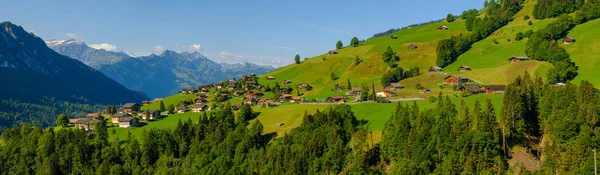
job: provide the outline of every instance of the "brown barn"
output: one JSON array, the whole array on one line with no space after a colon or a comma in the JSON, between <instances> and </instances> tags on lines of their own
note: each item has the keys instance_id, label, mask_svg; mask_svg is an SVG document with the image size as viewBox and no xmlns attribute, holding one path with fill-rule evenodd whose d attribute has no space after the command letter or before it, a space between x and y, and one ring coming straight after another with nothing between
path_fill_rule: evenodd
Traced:
<instances>
[{"instance_id":1,"label":"brown barn","mask_svg":"<svg viewBox=\"0 0 600 175\"><path fill-rule=\"evenodd\" d=\"M119 119L119 127L124 128L126 128L137 125L139 122L139 120L137 118L133 117L124 117Z\"/></svg>"},{"instance_id":2,"label":"brown barn","mask_svg":"<svg viewBox=\"0 0 600 175\"><path fill-rule=\"evenodd\" d=\"M571 44L575 42L575 39L569 37L565 37L567 38L564 38L562 42L564 43L562 44Z\"/></svg>"},{"instance_id":3,"label":"brown barn","mask_svg":"<svg viewBox=\"0 0 600 175\"><path fill-rule=\"evenodd\" d=\"M159 118L160 118L161 114L160 116L160 111L156 110L149 110L145 112L143 112L142 117L142 119L147 120L153 120Z\"/></svg>"},{"instance_id":4,"label":"brown barn","mask_svg":"<svg viewBox=\"0 0 600 175\"><path fill-rule=\"evenodd\" d=\"M506 85L486 85L481 88L487 92L485 93L492 94L503 94L506 88Z\"/></svg>"},{"instance_id":5,"label":"brown barn","mask_svg":"<svg viewBox=\"0 0 600 175\"><path fill-rule=\"evenodd\" d=\"M419 91L421 91L421 93L431 93L431 90L427 88L423 88Z\"/></svg>"},{"instance_id":6,"label":"brown barn","mask_svg":"<svg viewBox=\"0 0 600 175\"><path fill-rule=\"evenodd\" d=\"M433 66L429 68L428 71L429 72L440 72L444 70L440 67L438 66L437 66Z\"/></svg>"},{"instance_id":7,"label":"brown barn","mask_svg":"<svg viewBox=\"0 0 600 175\"><path fill-rule=\"evenodd\" d=\"M273 76L269 75L268 77L267 75L267 80L274 80L276 78Z\"/></svg>"},{"instance_id":8,"label":"brown barn","mask_svg":"<svg viewBox=\"0 0 600 175\"><path fill-rule=\"evenodd\" d=\"M391 91L400 90L404 88L404 86L398 83L390 83L389 85L385 87L385 89Z\"/></svg>"},{"instance_id":9,"label":"brown barn","mask_svg":"<svg viewBox=\"0 0 600 175\"><path fill-rule=\"evenodd\" d=\"M525 56L514 56L508 59L509 63L519 62L522 61L526 61L530 60L530 58Z\"/></svg>"},{"instance_id":10,"label":"brown barn","mask_svg":"<svg viewBox=\"0 0 600 175\"><path fill-rule=\"evenodd\" d=\"M136 103L126 103L123 107L124 111L128 113L135 112L133 111L138 112L140 111L140 105Z\"/></svg>"},{"instance_id":11,"label":"brown barn","mask_svg":"<svg viewBox=\"0 0 600 175\"><path fill-rule=\"evenodd\" d=\"M452 76L447 76L445 79L444 85L447 86L454 86L460 83L460 84L464 84L468 82L470 80L466 77L462 76L454 76L450 75Z\"/></svg>"},{"instance_id":12,"label":"brown barn","mask_svg":"<svg viewBox=\"0 0 600 175\"><path fill-rule=\"evenodd\" d=\"M414 44L410 44L408 47L409 50L415 50L419 47L418 46Z\"/></svg>"},{"instance_id":13,"label":"brown barn","mask_svg":"<svg viewBox=\"0 0 600 175\"><path fill-rule=\"evenodd\" d=\"M86 118L95 119L99 119L100 118L100 114L98 113L90 113L86 115Z\"/></svg>"},{"instance_id":14,"label":"brown barn","mask_svg":"<svg viewBox=\"0 0 600 175\"><path fill-rule=\"evenodd\" d=\"M330 54L336 54L339 53L335 50L331 50L327 53Z\"/></svg>"},{"instance_id":15,"label":"brown barn","mask_svg":"<svg viewBox=\"0 0 600 175\"><path fill-rule=\"evenodd\" d=\"M466 72L471 70L472 69L468 66L462 66L457 69L461 72Z\"/></svg>"},{"instance_id":16,"label":"brown barn","mask_svg":"<svg viewBox=\"0 0 600 175\"><path fill-rule=\"evenodd\" d=\"M450 28L446 26L441 26L436 29L438 30L447 30Z\"/></svg>"},{"instance_id":17,"label":"brown barn","mask_svg":"<svg viewBox=\"0 0 600 175\"><path fill-rule=\"evenodd\" d=\"M395 39L399 38L395 35L394 35L390 37L392 38L391 39L395 40Z\"/></svg>"},{"instance_id":18,"label":"brown barn","mask_svg":"<svg viewBox=\"0 0 600 175\"><path fill-rule=\"evenodd\" d=\"M339 96L330 96L332 97L328 97L326 100L327 102L332 103L338 103L342 104L345 103L346 99L345 97Z\"/></svg>"},{"instance_id":19,"label":"brown barn","mask_svg":"<svg viewBox=\"0 0 600 175\"><path fill-rule=\"evenodd\" d=\"M486 91L480 87L476 85L472 84L468 84L464 86L461 89L461 91L468 91L472 94L476 94L485 93Z\"/></svg>"}]
</instances>

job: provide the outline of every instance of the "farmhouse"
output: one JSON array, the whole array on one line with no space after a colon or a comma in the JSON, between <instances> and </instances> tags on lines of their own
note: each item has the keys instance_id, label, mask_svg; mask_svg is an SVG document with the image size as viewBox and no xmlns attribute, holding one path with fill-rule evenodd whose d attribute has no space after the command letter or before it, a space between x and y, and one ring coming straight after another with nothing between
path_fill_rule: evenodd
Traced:
<instances>
[{"instance_id":1,"label":"farmhouse","mask_svg":"<svg viewBox=\"0 0 600 175\"><path fill-rule=\"evenodd\" d=\"M236 88L237 84L238 83L232 83L234 82L230 83L229 83L227 87L228 90L232 90Z\"/></svg>"},{"instance_id":2,"label":"farmhouse","mask_svg":"<svg viewBox=\"0 0 600 175\"><path fill-rule=\"evenodd\" d=\"M304 102L304 99L300 97L295 97L291 98L290 102L293 103L299 104Z\"/></svg>"},{"instance_id":3,"label":"farmhouse","mask_svg":"<svg viewBox=\"0 0 600 175\"><path fill-rule=\"evenodd\" d=\"M245 81L246 87L256 87L258 83L255 81Z\"/></svg>"},{"instance_id":4,"label":"farmhouse","mask_svg":"<svg viewBox=\"0 0 600 175\"><path fill-rule=\"evenodd\" d=\"M207 99L202 97L198 97L196 100L196 104L202 103L206 103L208 100Z\"/></svg>"},{"instance_id":5,"label":"farmhouse","mask_svg":"<svg viewBox=\"0 0 600 175\"><path fill-rule=\"evenodd\" d=\"M145 112L143 112L142 117L142 119L147 120L153 120L161 117L160 111L156 110L148 110Z\"/></svg>"},{"instance_id":6,"label":"farmhouse","mask_svg":"<svg viewBox=\"0 0 600 175\"><path fill-rule=\"evenodd\" d=\"M309 90L313 89L311 88L313 87L306 83L301 83L298 85L298 89Z\"/></svg>"},{"instance_id":7,"label":"farmhouse","mask_svg":"<svg viewBox=\"0 0 600 175\"><path fill-rule=\"evenodd\" d=\"M250 104L253 105L257 103L257 98L254 96L247 96L244 100L244 101L246 104Z\"/></svg>"},{"instance_id":8,"label":"farmhouse","mask_svg":"<svg viewBox=\"0 0 600 175\"><path fill-rule=\"evenodd\" d=\"M346 89L344 86L338 85L335 87L336 92L337 91L342 91Z\"/></svg>"},{"instance_id":9,"label":"farmhouse","mask_svg":"<svg viewBox=\"0 0 600 175\"><path fill-rule=\"evenodd\" d=\"M124 112L128 113L135 112L133 111L138 112L140 111L140 105L136 103L127 103L123 106Z\"/></svg>"},{"instance_id":10,"label":"farmhouse","mask_svg":"<svg viewBox=\"0 0 600 175\"><path fill-rule=\"evenodd\" d=\"M190 105L190 102L187 100L182 100L181 99L180 104L185 106Z\"/></svg>"},{"instance_id":11,"label":"farmhouse","mask_svg":"<svg viewBox=\"0 0 600 175\"><path fill-rule=\"evenodd\" d=\"M444 25L439 27L438 26L437 30L447 30L450 28Z\"/></svg>"},{"instance_id":12,"label":"farmhouse","mask_svg":"<svg viewBox=\"0 0 600 175\"><path fill-rule=\"evenodd\" d=\"M346 97L340 96L331 96L327 98L326 101L326 102L333 103L338 103L342 104L345 103L346 99Z\"/></svg>"},{"instance_id":13,"label":"farmhouse","mask_svg":"<svg viewBox=\"0 0 600 175\"><path fill-rule=\"evenodd\" d=\"M428 71L429 72L440 72L444 70L440 67L438 66L437 66L433 66L429 68Z\"/></svg>"},{"instance_id":14,"label":"farmhouse","mask_svg":"<svg viewBox=\"0 0 600 175\"><path fill-rule=\"evenodd\" d=\"M179 106L175 108L175 111L178 113L185 113L187 111L187 107L182 105L183 106Z\"/></svg>"},{"instance_id":15,"label":"farmhouse","mask_svg":"<svg viewBox=\"0 0 600 175\"><path fill-rule=\"evenodd\" d=\"M378 101L376 102L381 103L391 103L391 101L386 98L378 98Z\"/></svg>"},{"instance_id":16,"label":"farmhouse","mask_svg":"<svg viewBox=\"0 0 600 175\"><path fill-rule=\"evenodd\" d=\"M274 80L276 78L273 76L269 75L268 77L267 75L267 80Z\"/></svg>"},{"instance_id":17,"label":"farmhouse","mask_svg":"<svg viewBox=\"0 0 600 175\"><path fill-rule=\"evenodd\" d=\"M389 91L386 90L378 92L376 94L377 97L392 97L396 96L396 93Z\"/></svg>"},{"instance_id":18,"label":"farmhouse","mask_svg":"<svg viewBox=\"0 0 600 175\"><path fill-rule=\"evenodd\" d=\"M445 79L444 85L447 86L454 86L458 84L464 84L468 82L470 80L466 77L462 76L456 76L450 75L452 76L447 76Z\"/></svg>"},{"instance_id":19,"label":"farmhouse","mask_svg":"<svg viewBox=\"0 0 600 175\"><path fill-rule=\"evenodd\" d=\"M336 54L339 53L335 50L331 50L327 53L330 54Z\"/></svg>"},{"instance_id":20,"label":"farmhouse","mask_svg":"<svg viewBox=\"0 0 600 175\"><path fill-rule=\"evenodd\" d=\"M281 82L283 83L282 84L286 85L284 84L290 84L293 82L290 80L285 80Z\"/></svg>"},{"instance_id":21,"label":"farmhouse","mask_svg":"<svg viewBox=\"0 0 600 175\"><path fill-rule=\"evenodd\" d=\"M216 90L217 89L221 89L223 85L223 83L218 83L216 84L215 85Z\"/></svg>"},{"instance_id":22,"label":"farmhouse","mask_svg":"<svg viewBox=\"0 0 600 175\"><path fill-rule=\"evenodd\" d=\"M575 41L575 39L568 37L567 37L562 40L563 44L573 44Z\"/></svg>"},{"instance_id":23,"label":"farmhouse","mask_svg":"<svg viewBox=\"0 0 600 175\"><path fill-rule=\"evenodd\" d=\"M398 38L396 35L392 35L391 38L392 39L394 40Z\"/></svg>"},{"instance_id":24,"label":"farmhouse","mask_svg":"<svg viewBox=\"0 0 600 175\"><path fill-rule=\"evenodd\" d=\"M522 61L526 61L530 60L530 58L526 56L514 56L508 59L509 63L519 62Z\"/></svg>"},{"instance_id":25,"label":"farmhouse","mask_svg":"<svg viewBox=\"0 0 600 175\"><path fill-rule=\"evenodd\" d=\"M94 129L95 124L100 122L100 120L94 120L87 118L79 118L74 120L73 123L74 124L76 128L87 130L91 130Z\"/></svg>"},{"instance_id":26,"label":"farmhouse","mask_svg":"<svg viewBox=\"0 0 600 175\"><path fill-rule=\"evenodd\" d=\"M114 114L111 119L112 123L116 123L115 124L119 123L119 119L125 117L132 117L132 115L125 113L116 113L118 114Z\"/></svg>"},{"instance_id":27,"label":"farmhouse","mask_svg":"<svg viewBox=\"0 0 600 175\"><path fill-rule=\"evenodd\" d=\"M291 98L292 100L292 95L290 94L283 94L279 97L279 101L283 103L284 102L290 102Z\"/></svg>"},{"instance_id":28,"label":"farmhouse","mask_svg":"<svg viewBox=\"0 0 600 175\"><path fill-rule=\"evenodd\" d=\"M263 108L268 108L275 107L277 106L275 102L269 99L263 98L259 100L258 104Z\"/></svg>"},{"instance_id":29,"label":"farmhouse","mask_svg":"<svg viewBox=\"0 0 600 175\"><path fill-rule=\"evenodd\" d=\"M358 87L354 87L356 88L352 88L351 91L347 92L347 95L353 96L357 96L361 94L362 88Z\"/></svg>"},{"instance_id":30,"label":"farmhouse","mask_svg":"<svg viewBox=\"0 0 600 175\"><path fill-rule=\"evenodd\" d=\"M466 72L471 70L472 69L468 66L461 66L457 69L461 72Z\"/></svg>"},{"instance_id":31,"label":"farmhouse","mask_svg":"<svg viewBox=\"0 0 600 175\"><path fill-rule=\"evenodd\" d=\"M505 89L506 89L506 85L486 85L481 88L486 90L485 91L489 94L500 94L504 93Z\"/></svg>"},{"instance_id":32,"label":"farmhouse","mask_svg":"<svg viewBox=\"0 0 600 175\"><path fill-rule=\"evenodd\" d=\"M391 91L400 90L404 88L404 86L398 83L390 83L389 85L385 87L386 90Z\"/></svg>"},{"instance_id":33,"label":"farmhouse","mask_svg":"<svg viewBox=\"0 0 600 175\"><path fill-rule=\"evenodd\" d=\"M142 105L149 105L151 102L152 101L142 101Z\"/></svg>"},{"instance_id":34,"label":"farmhouse","mask_svg":"<svg viewBox=\"0 0 600 175\"><path fill-rule=\"evenodd\" d=\"M485 93L486 91L480 87L476 85L472 84L468 84L464 85L461 89L461 91L468 91L472 94L476 94Z\"/></svg>"},{"instance_id":35,"label":"farmhouse","mask_svg":"<svg viewBox=\"0 0 600 175\"><path fill-rule=\"evenodd\" d=\"M118 120L119 126L119 127L124 128L126 128L137 125L139 122L137 118L133 117L123 117Z\"/></svg>"},{"instance_id":36,"label":"farmhouse","mask_svg":"<svg viewBox=\"0 0 600 175\"><path fill-rule=\"evenodd\" d=\"M410 44L408 47L409 50L415 50L419 47L414 44Z\"/></svg>"}]
</instances>

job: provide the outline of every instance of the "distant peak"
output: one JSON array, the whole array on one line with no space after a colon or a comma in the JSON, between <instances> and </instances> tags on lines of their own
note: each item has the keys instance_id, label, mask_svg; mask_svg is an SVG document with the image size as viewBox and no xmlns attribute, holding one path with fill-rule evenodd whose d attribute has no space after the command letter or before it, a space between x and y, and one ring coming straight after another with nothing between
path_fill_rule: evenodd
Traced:
<instances>
[{"instance_id":1,"label":"distant peak","mask_svg":"<svg viewBox=\"0 0 600 175\"><path fill-rule=\"evenodd\" d=\"M166 49L168 50L165 50L162 54L161 52L160 56L169 56L180 55L176 52L171 50Z\"/></svg>"}]
</instances>

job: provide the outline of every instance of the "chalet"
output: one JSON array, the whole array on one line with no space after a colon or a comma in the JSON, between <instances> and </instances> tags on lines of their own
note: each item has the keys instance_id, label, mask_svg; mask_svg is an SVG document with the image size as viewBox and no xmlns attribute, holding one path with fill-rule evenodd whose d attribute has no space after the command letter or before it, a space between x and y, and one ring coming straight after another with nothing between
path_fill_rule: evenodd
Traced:
<instances>
[{"instance_id":1,"label":"chalet","mask_svg":"<svg viewBox=\"0 0 600 175\"><path fill-rule=\"evenodd\" d=\"M119 119L125 117L133 117L132 115L125 113L116 113L118 114L114 114L111 119L112 123L116 123L115 124L119 123Z\"/></svg>"},{"instance_id":2,"label":"chalet","mask_svg":"<svg viewBox=\"0 0 600 175\"><path fill-rule=\"evenodd\" d=\"M87 130L93 130L95 125L101 121L99 120L94 120L87 118L81 118L74 120L73 124L74 124L76 128Z\"/></svg>"},{"instance_id":3,"label":"chalet","mask_svg":"<svg viewBox=\"0 0 600 175\"><path fill-rule=\"evenodd\" d=\"M431 93L431 90L427 88L423 88L419 91L421 91L421 93Z\"/></svg>"},{"instance_id":4,"label":"chalet","mask_svg":"<svg viewBox=\"0 0 600 175\"><path fill-rule=\"evenodd\" d=\"M351 91L347 92L347 95L356 96L360 95L362 90L362 88L358 87L354 87L356 88L352 88Z\"/></svg>"},{"instance_id":5,"label":"chalet","mask_svg":"<svg viewBox=\"0 0 600 175\"><path fill-rule=\"evenodd\" d=\"M302 83L298 85L298 89L307 90L311 90L312 88L313 87L306 83Z\"/></svg>"},{"instance_id":6,"label":"chalet","mask_svg":"<svg viewBox=\"0 0 600 175\"><path fill-rule=\"evenodd\" d=\"M284 84L290 84L293 82L290 80L285 80L281 82L283 83L282 84L286 85Z\"/></svg>"},{"instance_id":7,"label":"chalet","mask_svg":"<svg viewBox=\"0 0 600 175\"><path fill-rule=\"evenodd\" d=\"M255 87L259 84L255 81L247 81L245 82L246 86L247 87Z\"/></svg>"},{"instance_id":8,"label":"chalet","mask_svg":"<svg viewBox=\"0 0 600 175\"><path fill-rule=\"evenodd\" d=\"M377 97L393 97L397 95L396 93L389 91L386 90L378 92L376 94Z\"/></svg>"},{"instance_id":9,"label":"chalet","mask_svg":"<svg viewBox=\"0 0 600 175\"><path fill-rule=\"evenodd\" d=\"M281 103L286 102L290 102L291 98L292 100L292 95L290 94L283 94L279 97L279 100Z\"/></svg>"},{"instance_id":10,"label":"chalet","mask_svg":"<svg viewBox=\"0 0 600 175\"><path fill-rule=\"evenodd\" d=\"M391 91L399 90L404 88L404 86L398 83L390 83L389 85L385 87L386 90Z\"/></svg>"},{"instance_id":11,"label":"chalet","mask_svg":"<svg viewBox=\"0 0 600 175\"><path fill-rule=\"evenodd\" d=\"M136 103L126 103L123 107L124 111L127 113L135 112L139 112L140 110L140 105Z\"/></svg>"},{"instance_id":12,"label":"chalet","mask_svg":"<svg viewBox=\"0 0 600 175\"><path fill-rule=\"evenodd\" d=\"M169 111L164 111L160 113L162 115L160 116L165 116L169 115Z\"/></svg>"},{"instance_id":13,"label":"chalet","mask_svg":"<svg viewBox=\"0 0 600 175\"><path fill-rule=\"evenodd\" d=\"M208 98L208 95L205 93L201 93L197 95L197 97L202 98Z\"/></svg>"},{"instance_id":14,"label":"chalet","mask_svg":"<svg viewBox=\"0 0 600 175\"><path fill-rule=\"evenodd\" d=\"M290 102L293 103L299 104L304 102L304 99L300 97L295 97L291 98Z\"/></svg>"},{"instance_id":15,"label":"chalet","mask_svg":"<svg viewBox=\"0 0 600 175\"><path fill-rule=\"evenodd\" d=\"M346 87L339 85L337 85L335 89L337 91L342 91L346 89Z\"/></svg>"},{"instance_id":16,"label":"chalet","mask_svg":"<svg viewBox=\"0 0 600 175\"><path fill-rule=\"evenodd\" d=\"M275 107L278 105L273 101L269 99L263 98L259 100L258 103L262 108L268 108Z\"/></svg>"},{"instance_id":17,"label":"chalet","mask_svg":"<svg viewBox=\"0 0 600 175\"><path fill-rule=\"evenodd\" d=\"M393 39L394 40L398 38L396 35L392 35L391 37L390 35L391 39Z\"/></svg>"},{"instance_id":18,"label":"chalet","mask_svg":"<svg viewBox=\"0 0 600 175\"><path fill-rule=\"evenodd\" d=\"M182 100L181 99L180 104L185 106L190 105L190 102L187 100Z\"/></svg>"},{"instance_id":19,"label":"chalet","mask_svg":"<svg viewBox=\"0 0 600 175\"><path fill-rule=\"evenodd\" d=\"M464 85L461 89L462 92L467 91L471 93L472 94L476 94L485 93L486 91L480 87L474 84L468 84Z\"/></svg>"},{"instance_id":20,"label":"chalet","mask_svg":"<svg viewBox=\"0 0 600 175\"><path fill-rule=\"evenodd\" d=\"M486 85L481 88L484 89L485 89L486 93L491 94L503 94L506 88L506 85Z\"/></svg>"},{"instance_id":21,"label":"chalet","mask_svg":"<svg viewBox=\"0 0 600 175\"><path fill-rule=\"evenodd\" d=\"M253 92L249 95L256 97L256 98L260 98L265 95L261 92L254 91L256 92Z\"/></svg>"},{"instance_id":22,"label":"chalet","mask_svg":"<svg viewBox=\"0 0 600 175\"><path fill-rule=\"evenodd\" d=\"M472 69L468 66L461 66L457 69L461 72L466 72L471 70Z\"/></svg>"},{"instance_id":23,"label":"chalet","mask_svg":"<svg viewBox=\"0 0 600 175\"><path fill-rule=\"evenodd\" d=\"M137 118L133 117L123 117L118 120L119 126L119 127L124 128L129 128L129 127L137 125L139 122Z\"/></svg>"},{"instance_id":24,"label":"chalet","mask_svg":"<svg viewBox=\"0 0 600 175\"><path fill-rule=\"evenodd\" d=\"M448 27L443 25L443 26L438 27L437 30L447 30L450 28Z\"/></svg>"},{"instance_id":25,"label":"chalet","mask_svg":"<svg viewBox=\"0 0 600 175\"><path fill-rule=\"evenodd\" d=\"M238 110L242 108L242 105L240 104L231 104L231 109L234 110Z\"/></svg>"},{"instance_id":26,"label":"chalet","mask_svg":"<svg viewBox=\"0 0 600 175\"><path fill-rule=\"evenodd\" d=\"M204 104L197 104L191 107L192 112L197 112L195 113L202 112L210 110L210 107L208 105Z\"/></svg>"},{"instance_id":27,"label":"chalet","mask_svg":"<svg viewBox=\"0 0 600 175\"><path fill-rule=\"evenodd\" d=\"M186 106L179 106L175 108L175 111L178 113L184 113L188 110Z\"/></svg>"},{"instance_id":28,"label":"chalet","mask_svg":"<svg viewBox=\"0 0 600 175\"><path fill-rule=\"evenodd\" d=\"M566 84L564 83L555 83L557 84L553 84L553 87L559 87L566 86Z\"/></svg>"},{"instance_id":29,"label":"chalet","mask_svg":"<svg viewBox=\"0 0 600 175\"><path fill-rule=\"evenodd\" d=\"M142 113L142 119L147 120L153 120L161 117L160 111L156 110L147 110L147 111Z\"/></svg>"},{"instance_id":30,"label":"chalet","mask_svg":"<svg viewBox=\"0 0 600 175\"><path fill-rule=\"evenodd\" d=\"M428 71L429 72L442 72L443 70L441 67L437 66L433 66L429 68Z\"/></svg>"},{"instance_id":31,"label":"chalet","mask_svg":"<svg viewBox=\"0 0 600 175\"><path fill-rule=\"evenodd\" d=\"M575 42L575 39L568 37L567 37L562 40L563 44L571 44Z\"/></svg>"},{"instance_id":32,"label":"chalet","mask_svg":"<svg viewBox=\"0 0 600 175\"><path fill-rule=\"evenodd\" d=\"M377 102L380 103L391 103L391 101L386 98L378 98Z\"/></svg>"},{"instance_id":33,"label":"chalet","mask_svg":"<svg viewBox=\"0 0 600 175\"><path fill-rule=\"evenodd\" d=\"M86 118L92 119L96 119L96 120L100 118L100 114L98 113L90 113L86 115Z\"/></svg>"},{"instance_id":34,"label":"chalet","mask_svg":"<svg viewBox=\"0 0 600 175\"><path fill-rule=\"evenodd\" d=\"M142 101L142 105L149 105L151 102L152 101Z\"/></svg>"},{"instance_id":35,"label":"chalet","mask_svg":"<svg viewBox=\"0 0 600 175\"><path fill-rule=\"evenodd\" d=\"M415 50L419 47L414 44L410 44L408 47L409 50Z\"/></svg>"},{"instance_id":36,"label":"chalet","mask_svg":"<svg viewBox=\"0 0 600 175\"><path fill-rule=\"evenodd\" d=\"M206 98L200 97L196 99L196 104L202 103L206 103L208 100Z\"/></svg>"},{"instance_id":37,"label":"chalet","mask_svg":"<svg viewBox=\"0 0 600 175\"><path fill-rule=\"evenodd\" d=\"M229 84L228 84L227 88L228 90L232 90L236 88L237 83L231 83Z\"/></svg>"},{"instance_id":38,"label":"chalet","mask_svg":"<svg viewBox=\"0 0 600 175\"><path fill-rule=\"evenodd\" d=\"M339 53L335 50L331 50L327 53L330 54L336 54Z\"/></svg>"},{"instance_id":39,"label":"chalet","mask_svg":"<svg viewBox=\"0 0 600 175\"><path fill-rule=\"evenodd\" d=\"M242 95L242 91L238 90L236 91L232 94L234 97L238 97L238 96Z\"/></svg>"},{"instance_id":40,"label":"chalet","mask_svg":"<svg viewBox=\"0 0 600 175\"><path fill-rule=\"evenodd\" d=\"M218 83L216 84L215 85L216 90L217 89L221 89L223 85L223 83Z\"/></svg>"},{"instance_id":41,"label":"chalet","mask_svg":"<svg viewBox=\"0 0 600 175\"><path fill-rule=\"evenodd\" d=\"M205 87L206 88L203 88L199 91L204 92L209 92L209 89Z\"/></svg>"},{"instance_id":42,"label":"chalet","mask_svg":"<svg viewBox=\"0 0 600 175\"><path fill-rule=\"evenodd\" d=\"M526 56L512 56L512 57L508 59L509 63L519 62L522 61L526 61L530 60L530 58Z\"/></svg>"},{"instance_id":43,"label":"chalet","mask_svg":"<svg viewBox=\"0 0 600 175\"><path fill-rule=\"evenodd\" d=\"M269 80L273 80L276 78L273 76L269 75L269 77L268 75L266 79Z\"/></svg>"},{"instance_id":44,"label":"chalet","mask_svg":"<svg viewBox=\"0 0 600 175\"><path fill-rule=\"evenodd\" d=\"M155 102L162 101L164 99L162 98L156 98L152 101Z\"/></svg>"},{"instance_id":45,"label":"chalet","mask_svg":"<svg viewBox=\"0 0 600 175\"><path fill-rule=\"evenodd\" d=\"M445 78L445 82L443 84L446 86L454 86L460 84L465 84L470 80L466 77L462 76L456 76L450 75Z\"/></svg>"},{"instance_id":46,"label":"chalet","mask_svg":"<svg viewBox=\"0 0 600 175\"><path fill-rule=\"evenodd\" d=\"M244 100L245 103L247 104L254 105L256 104L258 100L257 101L257 97L253 96L247 96Z\"/></svg>"},{"instance_id":47,"label":"chalet","mask_svg":"<svg viewBox=\"0 0 600 175\"><path fill-rule=\"evenodd\" d=\"M331 96L327 98L326 101L326 102L333 103L338 103L342 104L345 103L346 99L346 97L340 96Z\"/></svg>"}]
</instances>

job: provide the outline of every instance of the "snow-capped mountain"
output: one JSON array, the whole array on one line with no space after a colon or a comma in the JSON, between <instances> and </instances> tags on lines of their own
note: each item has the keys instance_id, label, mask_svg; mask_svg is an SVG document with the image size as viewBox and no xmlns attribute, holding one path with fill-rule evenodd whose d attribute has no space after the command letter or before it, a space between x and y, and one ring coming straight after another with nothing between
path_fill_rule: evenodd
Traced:
<instances>
[{"instance_id":1,"label":"snow-capped mountain","mask_svg":"<svg viewBox=\"0 0 600 175\"><path fill-rule=\"evenodd\" d=\"M91 45L87 45L86 43L72 39L68 40L49 40L45 41L47 46L59 53L76 59L91 67L96 68L100 67L102 65L109 65L117 63L132 56L122 52L115 47L111 45L106 43Z\"/></svg>"}]
</instances>

